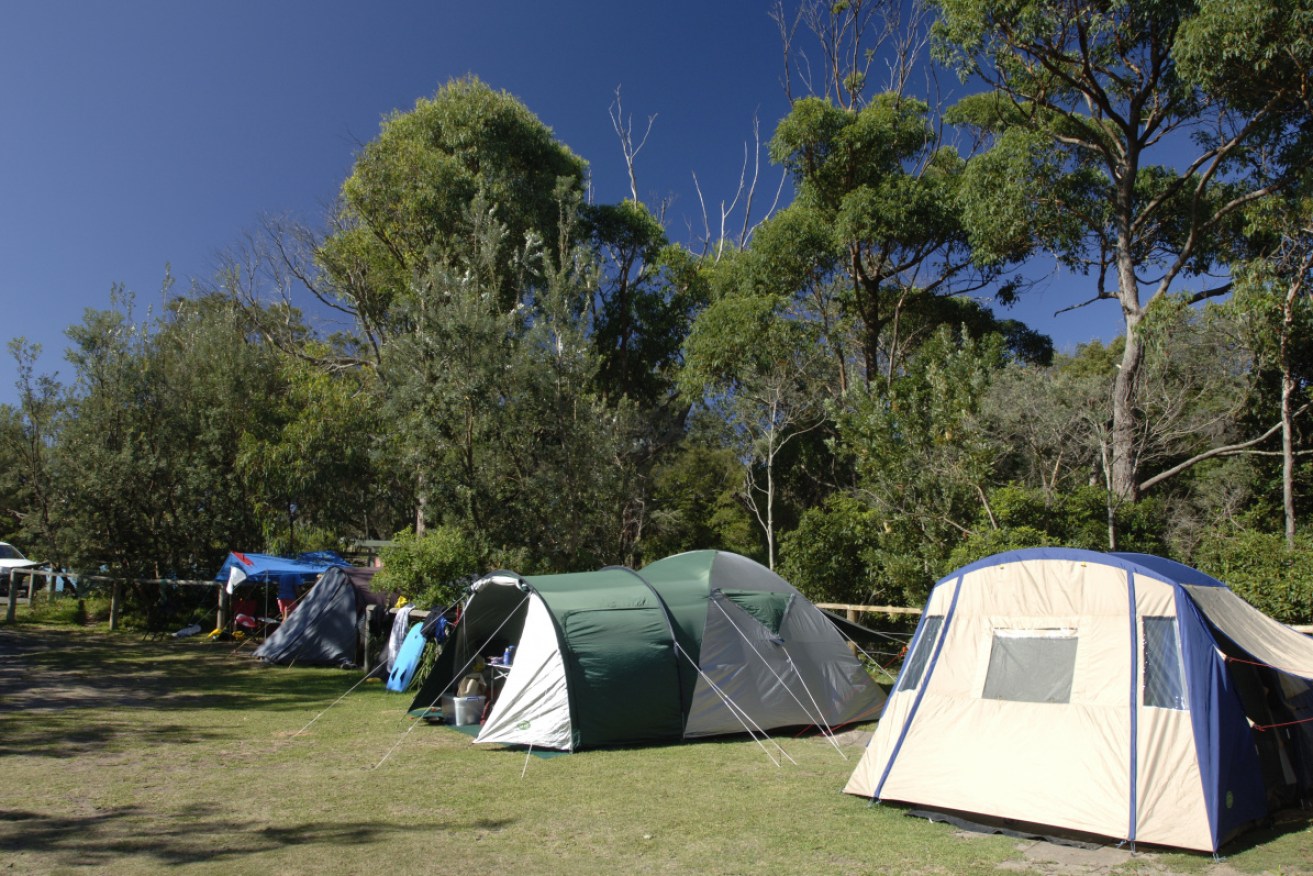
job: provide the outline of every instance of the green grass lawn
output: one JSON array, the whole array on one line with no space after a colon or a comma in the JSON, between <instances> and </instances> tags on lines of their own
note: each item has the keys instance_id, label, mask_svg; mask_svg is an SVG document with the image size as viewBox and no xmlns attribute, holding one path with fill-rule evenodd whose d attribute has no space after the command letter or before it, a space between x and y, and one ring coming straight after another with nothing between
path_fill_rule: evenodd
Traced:
<instances>
[{"instance_id":1,"label":"green grass lawn","mask_svg":"<svg viewBox=\"0 0 1313 876\"><path fill-rule=\"evenodd\" d=\"M820 737L778 739L795 761L777 768L750 739L583 753L549 759L527 758L522 751L475 748L467 735L407 720L408 699L367 682L329 709L360 677L338 670L261 667L243 648L191 640L164 643L29 624L0 628L0 873L429 874L942 874L1017 872L1104 873L1313 873L1313 831L1307 818L1243 838L1220 865L1207 856L1155 852L1109 858L1092 852L1061 854L1050 844L971 834L906 816L900 807L875 806L839 792L860 753L860 734L849 735L842 755Z\"/></svg>"}]
</instances>

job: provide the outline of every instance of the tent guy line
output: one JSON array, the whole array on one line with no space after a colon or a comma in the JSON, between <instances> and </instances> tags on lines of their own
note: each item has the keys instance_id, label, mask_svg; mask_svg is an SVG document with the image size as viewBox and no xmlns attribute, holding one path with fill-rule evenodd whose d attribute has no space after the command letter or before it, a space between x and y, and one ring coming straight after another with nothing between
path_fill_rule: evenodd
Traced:
<instances>
[{"instance_id":1,"label":"tent guy line","mask_svg":"<svg viewBox=\"0 0 1313 876\"><path fill-rule=\"evenodd\" d=\"M479 648L475 650L474 655L461 667L453 681L459 680L480 658L480 654L513 616L513 611L489 636ZM396 742L372 769L377 769L385 763L414 729L421 723L415 718ZM436 707L441 697L441 693L430 701L424 711L426 712ZM416 711L413 705L407 711L407 715L411 715ZM520 606L529 600L527 594Z\"/></svg>"}]
</instances>

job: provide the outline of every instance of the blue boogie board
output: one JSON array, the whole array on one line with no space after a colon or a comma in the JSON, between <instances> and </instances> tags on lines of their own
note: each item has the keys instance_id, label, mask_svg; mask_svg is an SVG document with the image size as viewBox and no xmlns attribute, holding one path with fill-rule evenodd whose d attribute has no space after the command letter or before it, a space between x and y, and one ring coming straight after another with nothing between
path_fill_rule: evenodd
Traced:
<instances>
[{"instance_id":1,"label":"blue boogie board","mask_svg":"<svg viewBox=\"0 0 1313 876\"><path fill-rule=\"evenodd\" d=\"M386 685L388 691L403 692L409 687L413 680L426 644L422 629L424 624L418 623L412 627L404 640L395 660Z\"/></svg>"}]
</instances>

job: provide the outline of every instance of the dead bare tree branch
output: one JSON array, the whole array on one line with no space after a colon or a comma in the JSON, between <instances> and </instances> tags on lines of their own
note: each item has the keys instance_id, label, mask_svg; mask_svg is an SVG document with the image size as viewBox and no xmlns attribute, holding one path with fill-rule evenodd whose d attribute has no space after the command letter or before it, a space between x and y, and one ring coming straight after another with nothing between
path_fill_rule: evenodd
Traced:
<instances>
[{"instance_id":1,"label":"dead bare tree branch","mask_svg":"<svg viewBox=\"0 0 1313 876\"><path fill-rule=\"evenodd\" d=\"M619 140L625 162L629 180L631 196L636 203L640 201L637 188L636 173L636 158L644 147L652 131L657 114L648 115L646 128L640 141L635 145L633 137L633 123L632 116L625 117L622 104L621 86L617 85L614 92L615 97L608 110L613 128Z\"/></svg>"}]
</instances>

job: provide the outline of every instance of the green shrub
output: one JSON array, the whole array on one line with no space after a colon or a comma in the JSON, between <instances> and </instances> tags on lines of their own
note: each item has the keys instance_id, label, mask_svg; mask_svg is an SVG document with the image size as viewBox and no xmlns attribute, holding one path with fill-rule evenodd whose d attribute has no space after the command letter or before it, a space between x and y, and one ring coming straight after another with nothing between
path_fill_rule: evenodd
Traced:
<instances>
[{"instance_id":1,"label":"green shrub","mask_svg":"<svg viewBox=\"0 0 1313 876\"><path fill-rule=\"evenodd\" d=\"M877 522L875 513L849 497L838 496L830 498L824 506L806 509L797 528L781 536L779 572L811 600L819 602L864 603L872 598L872 576L863 556L876 542Z\"/></svg>"},{"instance_id":2,"label":"green shrub","mask_svg":"<svg viewBox=\"0 0 1313 876\"><path fill-rule=\"evenodd\" d=\"M1011 550L1038 547L1058 546L1062 542L1047 533L1025 525L995 529L985 529L974 533L954 548L948 559L947 567L943 570L944 574L989 556Z\"/></svg>"},{"instance_id":3,"label":"green shrub","mask_svg":"<svg viewBox=\"0 0 1313 876\"><path fill-rule=\"evenodd\" d=\"M456 527L440 526L426 531L422 536L409 531L397 534L391 547L384 549L381 555L383 567L374 580L374 588L381 591L398 591L418 605L442 607L454 601L470 578L481 571L480 552L468 537Z\"/></svg>"}]
</instances>

